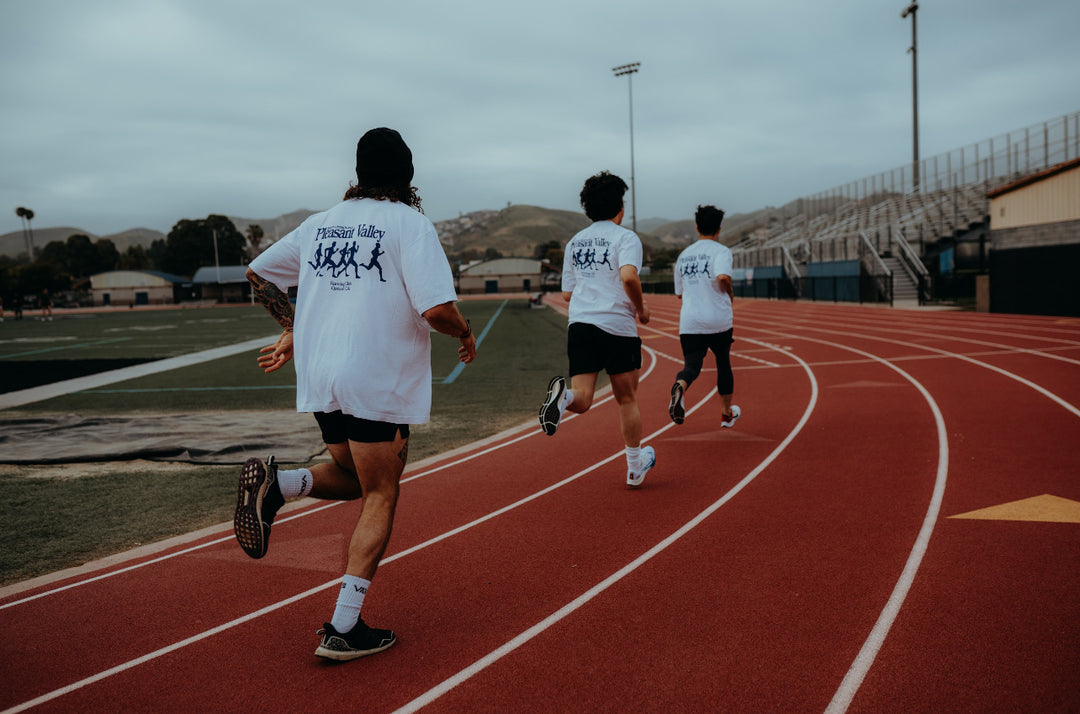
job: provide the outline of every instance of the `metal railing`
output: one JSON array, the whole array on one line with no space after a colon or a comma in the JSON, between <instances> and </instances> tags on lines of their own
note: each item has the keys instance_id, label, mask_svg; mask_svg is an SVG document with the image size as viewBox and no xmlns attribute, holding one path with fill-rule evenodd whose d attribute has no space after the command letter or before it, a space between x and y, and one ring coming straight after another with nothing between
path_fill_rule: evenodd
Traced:
<instances>
[{"instance_id":1,"label":"metal railing","mask_svg":"<svg viewBox=\"0 0 1080 714\"><path fill-rule=\"evenodd\" d=\"M916 183L910 163L797 199L771 213L766 227L755 231L750 238L733 247L736 268L785 264L783 246L809 261L850 259L859 232L899 226L906 231L911 249L917 256L925 245L964 230L986 219L989 203L986 194L993 189L1049 167L1080 157L1080 111L920 160L918 165L919 179ZM917 233L918 250L912 247Z\"/></svg>"}]
</instances>

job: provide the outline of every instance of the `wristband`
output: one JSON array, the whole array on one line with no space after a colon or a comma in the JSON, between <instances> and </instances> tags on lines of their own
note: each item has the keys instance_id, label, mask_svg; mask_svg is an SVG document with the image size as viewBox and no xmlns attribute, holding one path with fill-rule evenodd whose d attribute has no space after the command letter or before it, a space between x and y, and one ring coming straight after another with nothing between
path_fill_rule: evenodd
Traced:
<instances>
[{"instance_id":1,"label":"wristband","mask_svg":"<svg viewBox=\"0 0 1080 714\"><path fill-rule=\"evenodd\" d=\"M472 335L471 323L467 318L466 320L467 325L467 329L465 332L458 336L458 339L466 339Z\"/></svg>"}]
</instances>

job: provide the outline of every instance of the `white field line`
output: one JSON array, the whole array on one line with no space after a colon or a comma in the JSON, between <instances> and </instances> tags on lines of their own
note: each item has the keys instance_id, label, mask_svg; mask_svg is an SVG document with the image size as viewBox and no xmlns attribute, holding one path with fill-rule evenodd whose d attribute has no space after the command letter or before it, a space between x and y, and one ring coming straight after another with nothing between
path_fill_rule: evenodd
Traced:
<instances>
[{"instance_id":1,"label":"white field line","mask_svg":"<svg viewBox=\"0 0 1080 714\"><path fill-rule=\"evenodd\" d=\"M235 355L273 343L277 336L254 339L244 342L128 367L62 381L18 391L0 394L0 410L12 408L55 397L82 391L115 383Z\"/></svg>"},{"instance_id":2,"label":"white field line","mask_svg":"<svg viewBox=\"0 0 1080 714\"><path fill-rule=\"evenodd\" d=\"M403 713L414 712L429 704L517 649L572 614L684 536L729 501L769 466L789 445L807 422L816 405L818 390L817 382L809 366L793 353L789 356L798 361L806 373L811 383L811 396L801 419L778 446L736 485L720 498L681 527L634 560L580 596L546 618L400 708L396 712ZM669 424L649 437L654 437L674 425ZM702 406L707 399L696 404L687 414Z\"/></svg>"}]
</instances>

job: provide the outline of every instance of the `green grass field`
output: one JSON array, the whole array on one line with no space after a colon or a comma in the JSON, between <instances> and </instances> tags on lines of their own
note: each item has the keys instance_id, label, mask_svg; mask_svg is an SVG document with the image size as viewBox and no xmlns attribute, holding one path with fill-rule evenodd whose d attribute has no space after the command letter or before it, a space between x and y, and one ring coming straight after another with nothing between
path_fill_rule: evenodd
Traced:
<instances>
[{"instance_id":1,"label":"green grass field","mask_svg":"<svg viewBox=\"0 0 1080 714\"><path fill-rule=\"evenodd\" d=\"M0 485L6 496L0 511L0 585L8 584L232 519L237 467L143 462L55 465L0 465ZM409 459L414 462L533 419L551 375L565 372L565 317L549 309L530 309L526 299L461 301L460 307L479 337L491 323L479 347L477 359L450 383L443 383L456 367L458 341L438 334L432 335L433 405L431 423L413 428ZM103 365L112 360L157 360L277 334L277 325L260 306L225 307L67 314L45 323L30 317L0 324L0 388L8 392L28 385L17 383L18 375L46 369L64 376L79 363ZM295 374L290 368L267 376L255 365L256 350L251 352L0 411L0 449L5 441L4 421L56 414L125 415L241 410L293 411L295 407Z\"/></svg>"}]
</instances>

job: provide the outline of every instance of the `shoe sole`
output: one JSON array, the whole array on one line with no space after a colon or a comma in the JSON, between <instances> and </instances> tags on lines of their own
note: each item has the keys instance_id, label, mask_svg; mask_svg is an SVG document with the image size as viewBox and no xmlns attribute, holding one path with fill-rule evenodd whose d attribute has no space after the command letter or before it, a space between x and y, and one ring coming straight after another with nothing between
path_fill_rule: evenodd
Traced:
<instances>
[{"instance_id":1,"label":"shoe sole","mask_svg":"<svg viewBox=\"0 0 1080 714\"><path fill-rule=\"evenodd\" d=\"M669 416L675 424L680 425L684 423L685 415L685 410L682 403L684 391L680 384L676 383L672 386L671 395L671 400L669 404Z\"/></svg>"},{"instance_id":2,"label":"shoe sole","mask_svg":"<svg viewBox=\"0 0 1080 714\"><path fill-rule=\"evenodd\" d=\"M328 648L321 644L315 651L315 655L322 658L337 661L349 661L381 652L396 644L396 635L389 643L367 650L339 650Z\"/></svg>"},{"instance_id":3,"label":"shoe sole","mask_svg":"<svg viewBox=\"0 0 1080 714\"><path fill-rule=\"evenodd\" d=\"M562 377L554 377L549 384L547 397L539 411L539 419L542 429L546 435L550 436L554 434L558 428L562 410L559 405L566 388L565 381Z\"/></svg>"},{"instance_id":4,"label":"shoe sole","mask_svg":"<svg viewBox=\"0 0 1080 714\"><path fill-rule=\"evenodd\" d=\"M261 517L263 500L269 487L275 479L259 458L251 458L244 465L239 479L237 504L234 516L234 534L239 544L246 554L255 559L265 556L268 547L269 527L264 525Z\"/></svg>"}]
</instances>

